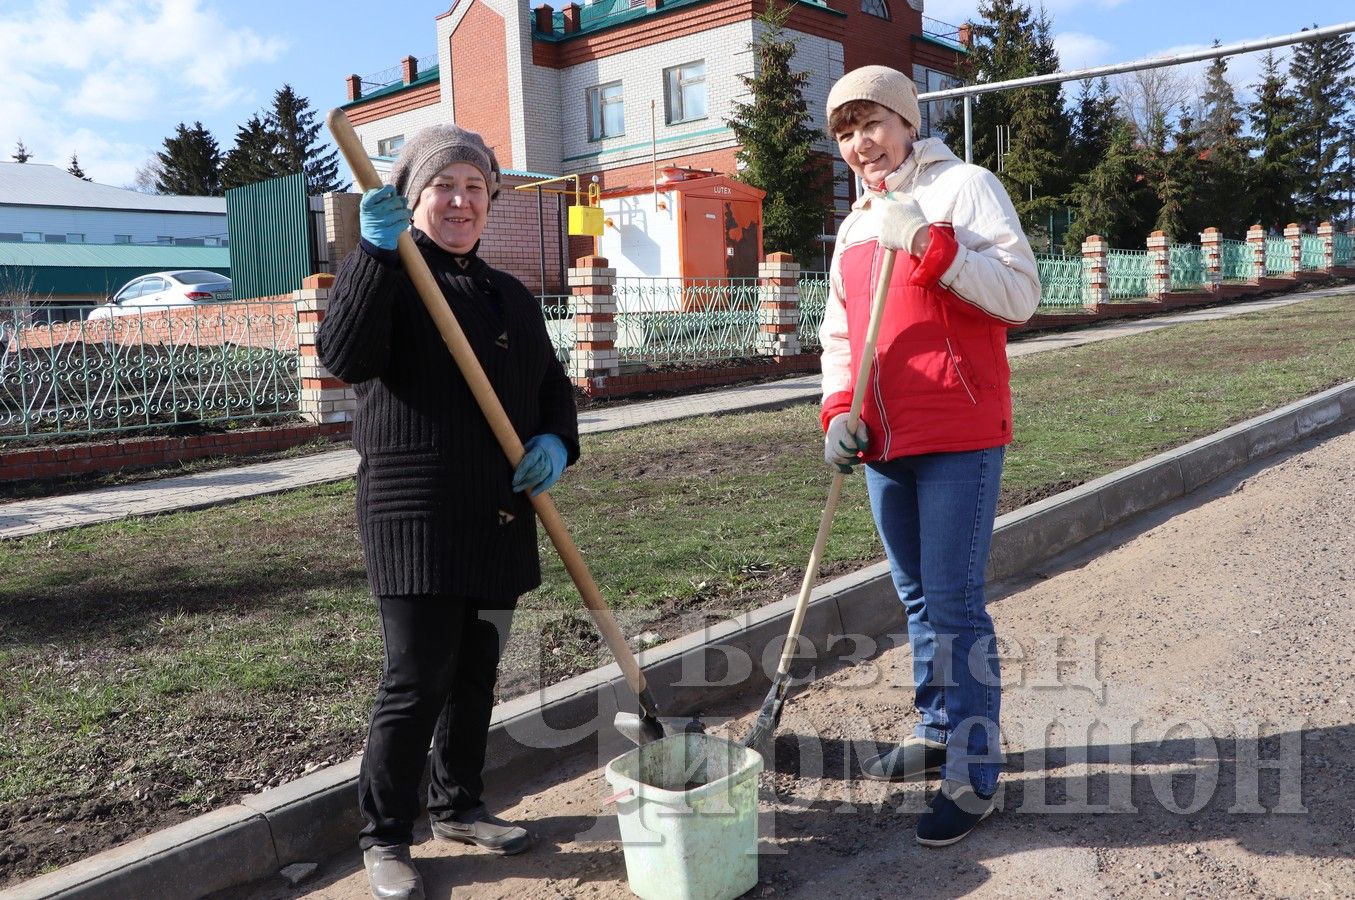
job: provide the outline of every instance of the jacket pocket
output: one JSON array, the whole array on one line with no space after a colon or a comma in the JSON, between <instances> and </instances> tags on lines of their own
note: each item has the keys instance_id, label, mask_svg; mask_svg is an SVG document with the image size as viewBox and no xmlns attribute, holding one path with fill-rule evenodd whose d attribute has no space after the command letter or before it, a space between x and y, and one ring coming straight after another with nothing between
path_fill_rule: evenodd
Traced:
<instances>
[{"instance_id":1,"label":"jacket pocket","mask_svg":"<svg viewBox=\"0 0 1355 900\"><path fill-rule=\"evenodd\" d=\"M415 518L432 517L443 512L447 501L448 481L445 462L435 450L413 450L368 452L363 458L365 512L370 519Z\"/></svg>"}]
</instances>

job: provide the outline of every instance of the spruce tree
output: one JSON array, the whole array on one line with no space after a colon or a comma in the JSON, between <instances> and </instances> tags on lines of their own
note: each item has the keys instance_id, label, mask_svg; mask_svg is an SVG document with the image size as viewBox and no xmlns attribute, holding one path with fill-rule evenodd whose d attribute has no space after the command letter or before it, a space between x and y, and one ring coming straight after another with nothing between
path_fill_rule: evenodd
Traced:
<instances>
[{"instance_id":1,"label":"spruce tree","mask_svg":"<svg viewBox=\"0 0 1355 900\"><path fill-rule=\"evenodd\" d=\"M1148 231L1144 213L1145 208L1153 206L1144 182L1141 156L1135 145L1135 128L1130 120L1117 116L1112 126L1108 144L1102 157L1072 191L1069 200L1075 211L1074 220L1065 238L1065 251L1070 254L1080 254L1082 242L1092 234L1100 234L1111 247L1128 248L1142 245Z\"/></svg>"},{"instance_id":2,"label":"spruce tree","mask_svg":"<svg viewBox=\"0 0 1355 900\"><path fill-rule=\"evenodd\" d=\"M16 142L16 148L12 158L15 162L21 163L25 163L32 157L21 138Z\"/></svg>"},{"instance_id":3,"label":"spruce tree","mask_svg":"<svg viewBox=\"0 0 1355 900\"><path fill-rule=\"evenodd\" d=\"M1205 223L1219 228L1224 234L1240 238L1255 218L1255 202L1248 189L1252 179L1250 145L1243 134L1242 109L1226 76L1227 63L1224 58L1212 60L1207 72L1205 89L1202 95L1203 118L1200 124L1199 141L1204 157L1202 161L1207 192L1211 199L1212 221Z\"/></svg>"},{"instance_id":4,"label":"spruce tree","mask_svg":"<svg viewBox=\"0 0 1355 900\"><path fill-rule=\"evenodd\" d=\"M1254 86L1255 98L1248 106L1247 115L1255 153L1250 165L1250 186L1248 192L1252 199L1252 224L1260 224L1269 230L1281 230L1296 217L1294 198L1299 176L1299 161L1297 113L1297 100L1288 87L1287 81L1273 52L1268 52L1263 59L1262 80Z\"/></svg>"},{"instance_id":5,"label":"spruce tree","mask_svg":"<svg viewBox=\"0 0 1355 900\"><path fill-rule=\"evenodd\" d=\"M67 170L70 174L82 180L89 181L93 181L84 171L81 167L78 161L78 155L73 153Z\"/></svg>"},{"instance_id":6,"label":"spruce tree","mask_svg":"<svg viewBox=\"0 0 1355 900\"><path fill-rule=\"evenodd\" d=\"M1149 149L1145 153L1146 179L1160 204L1153 228L1163 231L1173 242L1196 243L1204 225L1206 197L1199 134L1190 115L1182 110L1175 132L1170 134L1170 149ZM1165 121L1159 119L1153 126L1155 138L1157 129L1166 130ZM1168 142L1164 135L1160 144L1165 148Z\"/></svg>"},{"instance_id":7,"label":"spruce tree","mask_svg":"<svg viewBox=\"0 0 1355 900\"><path fill-rule=\"evenodd\" d=\"M979 95L972 104L973 161L996 172L1007 188L1027 230L1040 231L1045 225L1045 215L1059 204L1073 181L1062 162L1068 141L1069 125L1058 84ZM1015 0L984 0L979 7L980 20L974 27L970 50L959 70L966 83L987 83L1055 72L1060 68L1050 23L1043 11L1036 18L1029 4ZM958 109L944 125L951 144L960 140L962 129ZM998 157L998 131L1010 138L1001 161Z\"/></svg>"},{"instance_id":8,"label":"spruce tree","mask_svg":"<svg viewBox=\"0 0 1355 900\"><path fill-rule=\"evenodd\" d=\"M276 136L255 113L237 132L234 147L226 154L222 168L222 184L224 189L231 189L260 182L289 173L284 171L281 158L278 154Z\"/></svg>"},{"instance_id":9,"label":"spruce tree","mask_svg":"<svg viewBox=\"0 0 1355 900\"><path fill-rule=\"evenodd\" d=\"M1076 180L1080 180L1094 169L1108 153L1116 130L1123 121L1117 111L1117 100L1111 92L1108 80L1103 77L1096 84L1090 79L1082 81L1071 119L1069 141L1065 161L1068 172Z\"/></svg>"},{"instance_id":10,"label":"spruce tree","mask_svg":"<svg viewBox=\"0 0 1355 900\"><path fill-rule=\"evenodd\" d=\"M338 150L325 151L325 145L320 137L321 123L316 121L316 112L310 109L309 101L295 93L289 84L285 85L275 93L272 109L267 112L265 122L275 141L275 153L279 161L279 174L304 173L308 192L313 195L343 190L348 186L338 180Z\"/></svg>"},{"instance_id":11,"label":"spruce tree","mask_svg":"<svg viewBox=\"0 0 1355 900\"><path fill-rule=\"evenodd\" d=\"M1342 196L1345 178L1340 161L1346 148L1342 142L1351 129L1352 105L1351 95L1355 90L1355 72L1351 71L1355 53L1348 36L1341 35L1296 44L1290 66L1290 74L1297 99L1298 171L1296 206L1299 219L1310 226L1332 218L1345 206Z\"/></svg>"},{"instance_id":12,"label":"spruce tree","mask_svg":"<svg viewBox=\"0 0 1355 900\"><path fill-rule=\"evenodd\" d=\"M182 123L177 126L175 135L164 140L165 148L156 155L162 167L156 186L158 193L188 196L219 196L223 194L220 175L221 155L216 140L198 121L191 129Z\"/></svg>"},{"instance_id":13,"label":"spruce tree","mask_svg":"<svg viewBox=\"0 0 1355 900\"><path fill-rule=\"evenodd\" d=\"M830 163L811 149L817 135L803 93L810 73L793 71L791 66L797 44L786 35L784 28L791 6L778 7L772 0L757 20L758 34L750 45L754 61L754 74L739 76L751 95L751 102L734 104L733 116L727 122L741 146L737 157L742 166L737 178L767 193L763 203L763 244L767 251L788 251L804 266L821 256L818 236L823 229L830 200L825 175Z\"/></svg>"}]
</instances>

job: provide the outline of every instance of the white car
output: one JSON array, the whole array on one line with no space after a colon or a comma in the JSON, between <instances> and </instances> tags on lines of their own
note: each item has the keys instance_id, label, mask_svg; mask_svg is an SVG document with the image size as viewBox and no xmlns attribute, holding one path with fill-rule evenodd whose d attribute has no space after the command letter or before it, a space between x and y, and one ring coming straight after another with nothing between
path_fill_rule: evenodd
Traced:
<instances>
[{"instance_id":1,"label":"white car","mask_svg":"<svg viewBox=\"0 0 1355 900\"><path fill-rule=\"evenodd\" d=\"M122 288L106 303L91 310L87 318L93 320L117 316L150 312L162 309L191 306L196 303L229 301L234 296L230 277L204 270L176 270L148 274L134 279Z\"/></svg>"}]
</instances>

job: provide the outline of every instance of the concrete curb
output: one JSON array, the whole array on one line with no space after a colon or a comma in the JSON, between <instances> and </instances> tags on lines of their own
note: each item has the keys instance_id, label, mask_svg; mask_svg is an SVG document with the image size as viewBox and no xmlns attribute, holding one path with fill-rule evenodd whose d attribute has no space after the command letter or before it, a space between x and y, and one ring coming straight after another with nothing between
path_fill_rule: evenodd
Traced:
<instances>
[{"instance_id":1,"label":"concrete curb","mask_svg":"<svg viewBox=\"0 0 1355 900\"><path fill-rule=\"evenodd\" d=\"M318 860L352 846L360 824L354 801L359 757L1 891L0 900L71 898L146 900L200 896L268 877L290 863ZM1183 496L1229 472L1355 417L1355 382L1350 382L1105 476L998 518L988 573L992 582L1015 576L1132 517ZM794 605L792 597L728 620L714 623L638 655L665 714L682 717L769 685L765 670L774 668ZM490 771L516 766L545 766L597 742L617 711L634 703L616 664L611 664L496 706L489 742ZM905 623L884 562L820 585L813 594L802 632L800 666L836 660L833 650L845 638L853 641L902 630Z\"/></svg>"}]
</instances>

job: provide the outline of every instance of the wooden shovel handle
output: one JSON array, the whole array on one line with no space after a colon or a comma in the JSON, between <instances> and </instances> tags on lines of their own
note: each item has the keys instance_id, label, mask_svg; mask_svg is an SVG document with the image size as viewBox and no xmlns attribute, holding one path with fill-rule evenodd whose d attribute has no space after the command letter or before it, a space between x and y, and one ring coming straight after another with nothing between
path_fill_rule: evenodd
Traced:
<instances>
[{"instance_id":1,"label":"wooden shovel handle","mask_svg":"<svg viewBox=\"0 0 1355 900\"><path fill-rule=\"evenodd\" d=\"M402 262L508 460L516 468L524 453L523 445L410 233L406 231L400 234L397 247ZM587 565L573 541L549 494L543 491L529 499L631 688L637 695L646 690L646 681L610 610L601 595ZM357 186L363 191L380 187L382 182L345 113L335 108L327 115L327 125L352 172Z\"/></svg>"},{"instance_id":2,"label":"wooden shovel handle","mask_svg":"<svg viewBox=\"0 0 1355 900\"><path fill-rule=\"evenodd\" d=\"M834 475L813 547L804 574L800 592L778 666L778 675L784 675L788 672L798 645L798 638L829 533L842 490L844 474L839 470ZM873 300L866 339L859 365L848 418L848 430L854 433L860 417L892 274L896 251L885 248Z\"/></svg>"}]
</instances>

